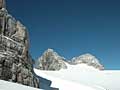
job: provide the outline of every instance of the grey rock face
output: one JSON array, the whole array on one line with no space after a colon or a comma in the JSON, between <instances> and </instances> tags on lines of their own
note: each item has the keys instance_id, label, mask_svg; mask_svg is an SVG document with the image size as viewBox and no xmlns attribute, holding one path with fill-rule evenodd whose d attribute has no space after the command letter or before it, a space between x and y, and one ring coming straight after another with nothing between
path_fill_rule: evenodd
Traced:
<instances>
[{"instance_id":1,"label":"grey rock face","mask_svg":"<svg viewBox=\"0 0 120 90\"><path fill-rule=\"evenodd\" d=\"M3 9L0 9L0 79L1 79L13 82L19 83L30 86L35 87L39 87L39 82L38 78L37 78L33 75L32 60L32 59L29 53L29 40L28 33L25 27L20 22L15 20L10 14L8 14L7 10L5 8L1 8Z\"/></svg>"},{"instance_id":2,"label":"grey rock face","mask_svg":"<svg viewBox=\"0 0 120 90\"><path fill-rule=\"evenodd\" d=\"M7 7L5 5L5 0L0 0L0 9L3 8Z\"/></svg>"},{"instance_id":3,"label":"grey rock face","mask_svg":"<svg viewBox=\"0 0 120 90\"><path fill-rule=\"evenodd\" d=\"M100 64L99 60L94 56L88 53L86 54L81 55L78 57L71 58L73 59L69 62L72 64L79 64L84 63L90 66L92 66L96 68L96 69L103 70L104 68L102 64Z\"/></svg>"},{"instance_id":4,"label":"grey rock face","mask_svg":"<svg viewBox=\"0 0 120 90\"><path fill-rule=\"evenodd\" d=\"M66 60L66 59L60 56L55 52L51 49L48 49L48 50L44 52L44 53L36 62L36 68L42 70L54 70L52 71L63 69L67 69L67 67L66 63L70 64L71 65L83 64L87 64L88 66L92 66L97 69L102 70L104 70L104 68L102 64L100 64L99 60L94 56L88 53L86 54L80 55L79 57L75 57L70 60Z\"/></svg>"},{"instance_id":5,"label":"grey rock face","mask_svg":"<svg viewBox=\"0 0 120 90\"><path fill-rule=\"evenodd\" d=\"M67 67L65 63L65 58L64 58L60 56L55 52L51 49L48 49L48 50L44 52L44 53L36 62L36 68L42 70L49 70L56 71L62 69L66 69Z\"/></svg>"}]
</instances>

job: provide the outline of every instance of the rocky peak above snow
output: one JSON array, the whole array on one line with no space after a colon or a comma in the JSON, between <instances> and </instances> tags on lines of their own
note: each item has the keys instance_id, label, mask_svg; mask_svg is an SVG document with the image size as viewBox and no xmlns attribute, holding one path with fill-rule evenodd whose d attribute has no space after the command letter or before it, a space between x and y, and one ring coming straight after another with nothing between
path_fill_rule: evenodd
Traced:
<instances>
[{"instance_id":1,"label":"rocky peak above snow","mask_svg":"<svg viewBox=\"0 0 120 90\"><path fill-rule=\"evenodd\" d=\"M101 65L98 59L93 55L89 53L84 54L77 57L72 58L71 60L67 60L63 57L61 56L52 49L47 49L40 58L36 61L36 66L35 64L36 68L43 70L53 70L53 71L62 69L66 69L67 67L66 63L73 65L81 64L85 64L89 66L92 66L97 69L101 70L105 69L104 68L102 64Z\"/></svg>"},{"instance_id":2,"label":"rocky peak above snow","mask_svg":"<svg viewBox=\"0 0 120 90\"><path fill-rule=\"evenodd\" d=\"M52 57L56 59L63 60L65 60L65 58L61 56L56 52L52 49L48 48L43 54L44 57L44 55L47 56L45 55Z\"/></svg>"},{"instance_id":3,"label":"rocky peak above snow","mask_svg":"<svg viewBox=\"0 0 120 90\"><path fill-rule=\"evenodd\" d=\"M98 59L97 61L96 57L89 53L87 53L82 55L81 55L77 57L73 57L72 60L73 61L81 61L85 60L86 62L89 61L95 62L93 61L98 62Z\"/></svg>"},{"instance_id":4,"label":"rocky peak above snow","mask_svg":"<svg viewBox=\"0 0 120 90\"><path fill-rule=\"evenodd\" d=\"M65 58L60 56L59 54L58 56L58 52L57 54L53 49L49 49L47 50L43 53L43 54L37 61L35 67L36 65L36 68L43 70L55 70L53 71L58 70L60 70L62 67L62 69L66 69L67 67L65 63L64 64Z\"/></svg>"},{"instance_id":5,"label":"rocky peak above snow","mask_svg":"<svg viewBox=\"0 0 120 90\"><path fill-rule=\"evenodd\" d=\"M90 66L92 66L98 69L103 70L104 68L102 64L100 64L99 60L93 55L89 53L85 54L84 54L77 57L72 58L71 63L74 64L79 64L84 63Z\"/></svg>"},{"instance_id":6,"label":"rocky peak above snow","mask_svg":"<svg viewBox=\"0 0 120 90\"><path fill-rule=\"evenodd\" d=\"M54 52L54 50L50 48L49 48L45 51L48 52Z\"/></svg>"}]
</instances>

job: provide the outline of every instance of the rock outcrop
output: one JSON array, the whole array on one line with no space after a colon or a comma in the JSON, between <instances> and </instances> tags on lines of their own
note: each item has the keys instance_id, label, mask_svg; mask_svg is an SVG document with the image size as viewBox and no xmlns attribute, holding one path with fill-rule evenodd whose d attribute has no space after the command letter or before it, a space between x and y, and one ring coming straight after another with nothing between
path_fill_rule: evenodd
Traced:
<instances>
[{"instance_id":1,"label":"rock outcrop","mask_svg":"<svg viewBox=\"0 0 120 90\"><path fill-rule=\"evenodd\" d=\"M102 70L104 70L104 68L102 64L100 64L99 60L94 56L88 53L86 54L81 55L77 57L72 58L71 60L67 60L63 57L59 56L56 52L53 51L55 50L49 49L47 50L46 50L40 58L36 61L36 65L35 65L37 69L44 70L50 70L54 71L63 69L67 69L67 67L66 63L70 64L71 65L83 64L87 64L88 66L92 66L97 69Z\"/></svg>"},{"instance_id":2,"label":"rock outcrop","mask_svg":"<svg viewBox=\"0 0 120 90\"><path fill-rule=\"evenodd\" d=\"M67 67L65 63L65 58L60 56L55 52L54 53L53 49L49 49L47 50L46 50L40 58L36 61L36 65L35 65L37 69L44 70L48 70L57 71L61 69L66 69Z\"/></svg>"},{"instance_id":3,"label":"rock outcrop","mask_svg":"<svg viewBox=\"0 0 120 90\"><path fill-rule=\"evenodd\" d=\"M23 25L9 14L6 9L6 8L3 7L6 5L3 5L5 1L4 0L0 0L0 79L9 81L19 83L21 84L30 86L35 87L39 87L39 82L38 78L35 77L33 71L32 63L32 59L29 53L29 39L27 30L25 26Z\"/></svg>"},{"instance_id":4,"label":"rock outcrop","mask_svg":"<svg viewBox=\"0 0 120 90\"><path fill-rule=\"evenodd\" d=\"M79 64L84 63L90 66L92 66L97 69L102 70L104 70L104 68L102 64L100 64L99 60L94 56L92 54L86 53L88 54L84 54L77 57L71 58L73 59L69 62L72 64Z\"/></svg>"},{"instance_id":5,"label":"rock outcrop","mask_svg":"<svg viewBox=\"0 0 120 90\"><path fill-rule=\"evenodd\" d=\"M0 9L5 8L6 8L5 0L0 0Z\"/></svg>"}]
</instances>

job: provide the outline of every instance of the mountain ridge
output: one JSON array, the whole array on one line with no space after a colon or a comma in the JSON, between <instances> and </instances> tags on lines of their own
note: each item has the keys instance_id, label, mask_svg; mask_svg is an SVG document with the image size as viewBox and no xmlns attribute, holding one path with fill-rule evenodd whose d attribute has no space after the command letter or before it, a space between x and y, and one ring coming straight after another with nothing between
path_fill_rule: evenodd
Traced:
<instances>
[{"instance_id":1,"label":"mountain ridge","mask_svg":"<svg viewBox=\"0 0 120 90\"><path fill-rule=\"evenodd\" d=\"M89 53L84 54L77 57L73 57L71 60L67 60L67 59L61 56L56 52L52 49L48 48L48 49L44 51L45 52L41 55L40 59L39 57L37 61L36 59L36 66L35 64L36 68L43 70L53 70L47 67L46 68L43 66L46 66L42 64L44 63L45 65L45 62L48 66L48 64L52 66L56 65L54 64L60 64L58 66L61 64L66 67L61 67L60 67L56 69L54 66L54 69L54 70L58 70L63 69L61 68L67 69L67 66L64 64L67 63L73 65L75 65L83 63L89 65L87 66L92 66L97 69L102 70L104 70L104 68L102 64L100 64L99 60L93 55ZM63 62L61 63L58 62ZM57 63L54 63L55 62Z\"/></svg>"}]
</instances>

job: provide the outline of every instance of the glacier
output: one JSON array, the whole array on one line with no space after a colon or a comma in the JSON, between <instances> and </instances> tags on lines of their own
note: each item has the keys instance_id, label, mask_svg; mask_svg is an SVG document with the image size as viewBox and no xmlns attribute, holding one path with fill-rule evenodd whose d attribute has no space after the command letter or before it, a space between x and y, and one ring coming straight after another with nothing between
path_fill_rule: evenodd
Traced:
<instances>
[{"instance_id":1,"label":"glacier","mask_svg":"<svg viewBox=\"0 0 120 90\"><path fill-rule=\"evenodd\" d=\"M120 86L119 85L120 81L119 74L120 76L120 71L114 70L107 70L101 71L97 69L94 68L94 67L86 65L87 64L83 64L71 65L65 62L68 68L66 69L62 69L58 71L53 71L39 70L34 68L34 72L39 76L47 79L51 81L52 81L51 87L59 88L59 90L81 90L79 89L86 90L120 90Z\"/></svg>"}]
</instances>

